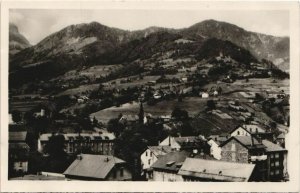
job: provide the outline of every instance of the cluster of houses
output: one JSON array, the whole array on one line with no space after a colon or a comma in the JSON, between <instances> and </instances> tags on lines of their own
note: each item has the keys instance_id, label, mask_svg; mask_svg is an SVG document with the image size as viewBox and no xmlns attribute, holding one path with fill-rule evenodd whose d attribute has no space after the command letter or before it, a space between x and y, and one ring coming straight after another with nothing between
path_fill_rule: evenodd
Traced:
<instances>
[{"instance_id":1,"label":"cluster of houses","mask_svg":"<svg viewBox=\"0 0 300 193\"><path fill-rule=\"evenodd\" d=\"M258 181L280 181L287 180L288 176L287 167L287 151L284 147L284 135L282 134L276 137L270 132L257 125L240 125L228 134L212 135L207 138L203 136L168 137L162 141L156 146L148 146L140 156L141 170L141 174L145 180L152 181L221 181L225 182L230 181L235 182ZM109 133L84 133L52 134L48 133L40 135L38 142L38 151L44 152L45 147L52 137L59 135L64 137L65 151L69 154L77 155L77 157L65 171L62 175L64 180L94 180L98 181L106 180L119 181L132 180L132 172L125 161L119 158L114 156L113 148L115 138L113 134ZM9 132L9 159L11 164L11 168L16 172L26 174L28 170L28 155L30 148L27 143L27 131ZM82 149L88 149L90 153L84 153ZM48 173L49 178L54 176Z\"/></svg>"},{"instance_id":2,"label":"cluster of houses","mask_svg":"<svg viewBox=\"0 0 300 193\"><path fill-rule=\"evenodd\" d=\"M287 151L284 147L284 137L282 134L275 139L273 133L265 130L257 125L243 125L236 128L228 134L212 135L206 139L202 136L196 137L169 137L163 141L157 146L149 146L141 156L142 172L148 181L231 181L235 182L254 181L282 181L288 179L287 164Z\"/></svg>"}]
</instances>

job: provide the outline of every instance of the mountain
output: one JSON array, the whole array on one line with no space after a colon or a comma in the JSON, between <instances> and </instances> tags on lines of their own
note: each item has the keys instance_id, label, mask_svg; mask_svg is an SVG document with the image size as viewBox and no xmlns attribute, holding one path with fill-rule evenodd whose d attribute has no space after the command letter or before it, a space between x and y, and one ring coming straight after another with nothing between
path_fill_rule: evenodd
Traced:
<instances>
[{"instance_id":1,"label":"mountain","mask_svg":"<svg viewBox=\"0 0 300 193\"><path fill-rule=\"evenodd\" d=\"M198 23L180 31L180 32L184 37L192 39L205 38L215 38L229 41L245 49L250 51L253 55L259 59L266 59L271 61L283 70L288 71L289 67L289 37L278 37L252 32L247 31L235 25L229 23L212 20L205 20L205 21Z\"/></svg>"},{"instance_id":2,"label":"mountain","mask_svg":"<svg viewBox=\"0 0 300 193\"><path fill-rule=\"evenodd\" d=\"M283 67L284 62L288 63L289 59L288 55L289 51L289 38L282 38L250 32L231 24L212 20L207 20L184 29L172 29L156 27L150 27L143 30L129 31L108 27L96 22L72 25L50 35L37 44L21 51L10 58L10 84L21 84L29 81L52 78L74 69L79 69L85 66L125 63L129 63L139 59L148 59L154 56L160 55L168 51L172 52L174 57L184 57L192 55L198 60L218 56L221 52L231 57L237 61L246 64L265 58L272 61L280 67Z\"/></svg>"},{"instance_id":3,"label":"mountain","mask_svg":"<svg viewBox=\"0 0 300 193\"><path fill-rule=\"evenodd\" d=\"M23 35L19 33L18 27L14 24L13 23L9 23L9 54L12 55L16 54L17 53L22 50L31 46L29 42Z\"/></svg>"}]
</instances>

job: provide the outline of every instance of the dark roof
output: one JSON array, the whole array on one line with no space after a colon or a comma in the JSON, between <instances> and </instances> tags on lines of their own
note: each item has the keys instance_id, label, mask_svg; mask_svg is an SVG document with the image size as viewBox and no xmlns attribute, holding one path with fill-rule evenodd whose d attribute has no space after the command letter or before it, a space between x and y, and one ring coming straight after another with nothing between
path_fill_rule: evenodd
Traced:
<instances>
[{"instance_id":1,"label":"dark roof","mask_svg":"<svg viewBox=\"0 0 300 193\"><path fill-rule=\"evenodd\" d=\"M234 140L238 141L241 144L248 149L261 148L265 148L265 146L261 143L257 141L258 140L253 137L249 136L233 136L226 141L219 146L221 147L228 143L229 141ZM253 139L253 143L252 145L252 141Z\"/></svg>"},{"instance_id":2,"label":"dark roof","mask_svg":"<svg viewBox=\"0 0 300 193\"><path fill-rule=\"evenodd\" d=\"M16 131L12 132L9 132L9 141L21 141L25 142L27 134L27 132L25 131Z\"/></svg>"},{"instance_id":3,"label":"dark roof","mask_svg":"<svg viewBox=\"0 0 300 193\"><path fill-rule=\"evenodd\" d=\"M177 172L180 168L178 164L181 164L190 154L189 152L185 151L182 151L178 152L171 152L165 155L158 158L158 159L151 167L155 169L162 169L164 170Z\"/></svg>"},{"instance_id":4,"label":"dark roof","mask_svg":"<svg viewBox=\"0 0 300 193\"><path fill-rule=\"evenodd\" d=\"M284 151L288 151L280 146L281 145L275 144L267 140L262 140L263 145L267 146L266 147L266 151L269 152L275 152Z\"/></svg>"},{"instance_id":5,"label":"dark roof","mask_svg":"<svg viewBox=\"0 0 300 193\"><path fill-rule=\"evenodd\" d=\"M109 172L113 169L116 164L121 164L126 162L114 156L102 155L81 154L78 157L67 169L64 173L64 175L78 176L85 177L103 179L105 179Z\"/></svg>"},{"instance_id":6,"label":"dark roof","mask_svg":"<svg viewBox=\"0 0 300 193\"><path fill-rule=\"evenodd\" d=\"M193 158L187 158L184 162L178 173L180 175L193 177L204 178L211 180L224 181L228 181L239 182L248 181L254 169L255 165L253 164L238 163L232 162L218 161L208 160Z\"/></svg>"}]
</instances>

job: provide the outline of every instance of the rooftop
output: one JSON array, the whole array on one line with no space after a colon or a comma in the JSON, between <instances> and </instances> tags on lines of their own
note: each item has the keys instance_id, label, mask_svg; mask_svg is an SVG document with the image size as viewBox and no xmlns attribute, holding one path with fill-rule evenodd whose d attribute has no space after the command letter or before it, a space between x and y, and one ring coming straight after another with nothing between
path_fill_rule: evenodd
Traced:
<instances>
[{"instance_id":1,"label":"rooftop","mask_svg":"<svg viewBox=\"0 0 300 193\"><path fill-rule=\"evenodd\" d=\"M232 140L236 140L237 141L247 148L249 149L252 148L264 148L266 147L255 138L250 136L232 136L232 137L220 145L221 147L225 145L228 142Z\"/></svg>"},{"instance_id":2,"label":"rooftop","mask_svg":"<svg viewBox=\"0 0 300 193\"><path fill-rule=\"evenodd\" d=\"M281 145L275 144L267 140L262 140L262 144L266 146L266 151L269 152L273 152L284 151L288 151L280 146Z\"/></svg>"},{"instance_id":3,"label":"rooftop","mask_svg":"<svg viewBox=\"0 0 300 193\"><path fill-rule=\"evenodd\" d=\"M219 161L199 159L195 158L186 158L181 168L178 173L179 174L184 176L188 176L207 179L221 181L228 181L241 182L248 181L254 169L255 165L253 164L249 164L230 162Z\"/></svg>"},{"instance_id":4,"label":"rooftop","mask_svg":"<svg viewBox=\"0 0 300 193\"><path fill-rule=\"evenodd\" d=\"M189 152L185 151L182 151L178 152L171 152L165 155L160 157L152 166L152 168L157 169L161 169L170 171L177 172L180 168L178 164L182 163L190 154Z\"/></svg>"},{"instance_id":5,"label":"rooftop","mask_svg":"<svg viewBox=\"0 0 300 193\"><path fill-rule=\"evenodd\" d=\"M113 169L116 164L121 164L126 162L114 156L101 155L81 154L82 155L78 155L78 157L67 169L64 173L64 175L78 176L85 177L101 179L105 179L109 172Z\"/></svg>"},{"instance_id":6,"label":"rooftop","mask_svg":"<svg viewBox=\"0 0 300 193\"><path fill-rule=\"evenodd\" d=\"M106 140L113 140L115 139L115 135L112 133L99 133L93 132L95 133L80 133L80 136L78 133L74 133L60 134L62 135L64 136L65 140L76 139L79 137L88 138L91 140L99 139ZM52 135L51 133L45 133L40 136L40 140L43 141L48 141L49 139ZM55 135L59 135L59 134L55 134Z\"/></svg>"}]
</instances>

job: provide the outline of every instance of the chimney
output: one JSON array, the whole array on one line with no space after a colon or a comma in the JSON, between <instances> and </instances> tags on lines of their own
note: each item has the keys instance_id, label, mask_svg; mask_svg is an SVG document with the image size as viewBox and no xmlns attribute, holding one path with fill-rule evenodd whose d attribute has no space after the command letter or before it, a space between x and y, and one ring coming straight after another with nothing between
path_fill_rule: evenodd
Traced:
<instances>
[{"instance_id":1,"label":"chimney","mask_svg":"<svg viewBox=\"0 0 300 193\"><path fill-rule=\"evenodd\" d=\"M252 135L250 135L251 137L251 146L254 146L254 140Z\"/></svg>"},{"instance_id":2,"label":"chimney","mask_svg":"<svg viewBox=\"0 0 300 193\"><path fill-rule=\"evenodd\" d=\"M82 155L78 154L80 155L77 155L77 160L82 160Z\"/></svg>"}]
</instances>

